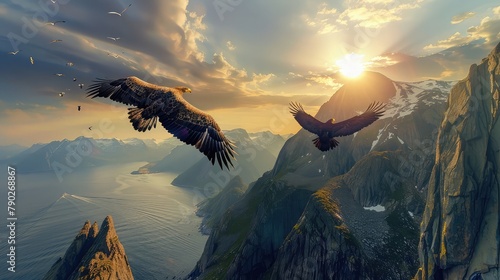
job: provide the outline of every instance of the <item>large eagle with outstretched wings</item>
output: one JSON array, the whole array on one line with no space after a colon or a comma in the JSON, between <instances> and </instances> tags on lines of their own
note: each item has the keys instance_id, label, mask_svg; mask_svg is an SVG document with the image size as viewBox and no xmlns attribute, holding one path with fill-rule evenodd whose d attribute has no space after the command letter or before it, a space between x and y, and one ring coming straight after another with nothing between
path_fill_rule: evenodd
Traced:
<instances>
[{"instance_id":1,"label":"large eagle with outstretched wings","mask_svg":"<svg viewBox=\"0 0 500 280\"><path fill-rule=\"evenodd\" d=\"M221 168L229 168L228 164L233 166L231 161L235 154L233 142L226 138L213 117L190 104L183 97L183 93L192 91L186 87L163 87L148 83L136 77L133 76L116 80L109 80L99 79L89 86L87 96L92 98L99 97L109 98L114 101L135 106L128 109L129 120L137 131L144 132L156 126L158 119L166 130L185 143L194 146L214 164L216 160Z\"/></svg>"},{"instance_id":2,"label":"large eagle with outstretched wings","mask_svg":"<svg viewBox=\"0 0 500 280\"><path fill-rule=\"evenodd\" d=\"M371 124L382 116L385 111L383 110L385 106L384 104L375 102L371 103L365 112L359 115L343 121L336 123L331 119L323 123L312 116L305 112L301 104L292 102L290 104L290 111L299 124L308 131L319 136L312 140L315 146L322 151L327 151L336 147L339 143L334 137L346 136L354 133Z\"/></svg>"}]
</instances>

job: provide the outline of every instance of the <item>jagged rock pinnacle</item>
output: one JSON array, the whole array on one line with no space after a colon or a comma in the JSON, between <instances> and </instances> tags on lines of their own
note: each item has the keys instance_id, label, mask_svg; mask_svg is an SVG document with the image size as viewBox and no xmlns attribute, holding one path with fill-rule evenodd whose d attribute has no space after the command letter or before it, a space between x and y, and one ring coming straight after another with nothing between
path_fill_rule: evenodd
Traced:
<instances>
[{"instance_id":1,"label":"jagged rock pinnacle","mask_svg":"<svg viewBox=\"0 0 500 280\"><path fill-rule=\"evenodd\" d=\"M133 278L130 266L123 247L119 240L115 230L113 220L111 216L107 216L103 222L100 231L96 222L91 226L90 221L86 221L83 227L78 234L73 242L67 250L63 258L60 258L51 268L48 273L44 276L43 280L56 279L69 279L88 280L92 279L129 280Z\"/></svg>"}]
</instances>

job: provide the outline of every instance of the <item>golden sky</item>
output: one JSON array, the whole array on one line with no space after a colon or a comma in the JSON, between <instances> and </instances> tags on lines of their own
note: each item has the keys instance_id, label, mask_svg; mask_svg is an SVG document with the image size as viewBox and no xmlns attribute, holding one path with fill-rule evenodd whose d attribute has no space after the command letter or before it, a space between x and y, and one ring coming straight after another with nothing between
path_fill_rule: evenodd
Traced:
<instances>
[{"instance_id":1,"label":"golden sky","mask_svg":"<svg viewBox=\"0 0 500 280\"><path fill-rule=\"evenodd\" d=\"M0 3L0 43L0 84L0 110L2 134L0 145L19 144L28 146L34 143L73 138L83 135L99 138L167 138L171 135L160 127L145 133L136 132L128 122L126 106L115 104L108 100L86 98L85 88L96 78L116 79L134 75L149 82L169 86L189 86L193 92L185 96L189 102L212 115L223 130L243 128L251 132L267 130L281 134L295 133L299 127L287 110L289 101L301 102L311 115L341 86L339 61L351 54L358 56L366 69L380 72L397 81L414 81L428 79L458 80L465 76L471 63L479 62L500 39L500 7L496 1L369 0L355 1L304 1L292 4L287 1L205 1L199 0L137 1L120 16L107 14L111 11L122 11L130 2L89 0L85 1L61 1L43 6L43 1L12 1ZM84 84L83 90L78 87L79 82Z\"/></svg>"}]
</instances>

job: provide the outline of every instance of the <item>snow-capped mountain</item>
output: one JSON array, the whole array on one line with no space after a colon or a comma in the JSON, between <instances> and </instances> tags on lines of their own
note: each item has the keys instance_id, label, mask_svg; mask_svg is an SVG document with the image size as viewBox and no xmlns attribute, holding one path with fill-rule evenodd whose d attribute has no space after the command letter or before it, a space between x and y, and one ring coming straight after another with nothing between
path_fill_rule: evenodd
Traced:
<instances>
[{"instance_id":1,"label":"snow-capped mountain","mask_svg":"<svg viewBox=\"0 0 500 280\"><path fill-rule=\"evenodd\" d=\"M391 146L399 148L405 147L413 149L424 139L429 138L437 133L437 126L441 119L444 112L449 92L456 83L456 81L445 81L427 80L413 83L393 82L397 92L388 102L386 106L384 115L376 122L372 126L377 128L377 132L376 136L371 143L370 150L387 150L387 146Z\"/></svg>"}]
</instances>

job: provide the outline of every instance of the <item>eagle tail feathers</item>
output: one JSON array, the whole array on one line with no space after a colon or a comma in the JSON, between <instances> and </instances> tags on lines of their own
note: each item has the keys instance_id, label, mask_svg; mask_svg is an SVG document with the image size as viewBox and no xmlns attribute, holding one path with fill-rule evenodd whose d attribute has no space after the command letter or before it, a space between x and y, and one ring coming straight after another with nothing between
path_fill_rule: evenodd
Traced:
<instances>
[{"instance_id":1,"label":"eagle tail feathers","mask_svg":"<svg viewBox=\"0 0 500 280\"><path fill-rule=\"evenodd\" d=\"M322 151L327 151L336 147L337 147L339 143L336 139L332 138L327 142L321 141L319 137L316 138L312 140L312 141L317 148Z\"/></svg>"}]
</instances>

